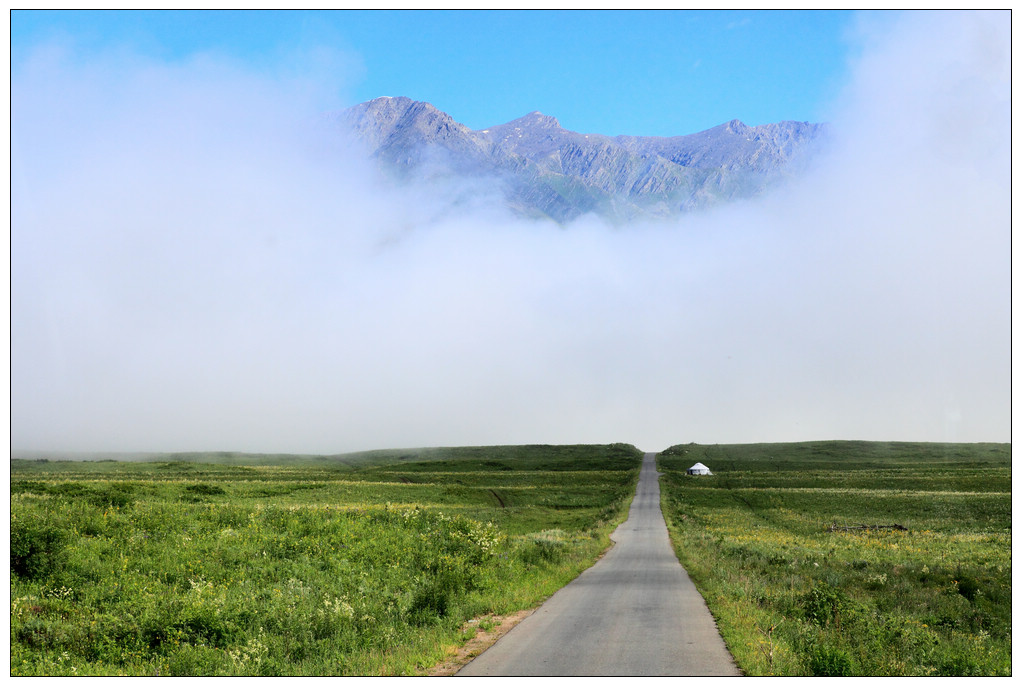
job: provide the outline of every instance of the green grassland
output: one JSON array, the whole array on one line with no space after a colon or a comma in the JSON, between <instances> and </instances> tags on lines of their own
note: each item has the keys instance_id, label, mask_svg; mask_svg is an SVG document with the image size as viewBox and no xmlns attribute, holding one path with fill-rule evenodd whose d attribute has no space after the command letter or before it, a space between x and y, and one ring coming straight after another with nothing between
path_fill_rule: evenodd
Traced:
<instances>
[{"instance_id":1,"label":"green grassland","mask_svg":"<svg viewBox=\"0 0 1022 686\"><path fill-rule=\"evenodd\" d=\"M87 460L16 459L11 468L11 675L125 674L136 675L331 675L423 673L473 634L465 623L534 606L589 565L608 544L607 534L626 516L642 457L633 446L522 446L380 451L334 456L247 455L234 453L156 454L133 462L96 455ZM739 666L748 674L1010 675L1011 562L1010 445L819 442L791 444L676 446L660 454L662 505L679 558L701 590ZM683 471L698 460L712 467L714 477L688 477Z\"/></svg>"},{"instance_id":2,"label":"green grassland","mask_svg":"<svg viewBox=\"0 0 1022 686\"><path fill-rule=\"evenodd\" d=\"M677 445L660 454L662 505L677 555L703 594L733 655L745 674L762 675L1011 675L1011 458L1008 444L869 443L837 441L789 444L731 445ZM697 461L709 465L715 476L687 476L684 471Z\"/></svg>"},{"instance_id":3,"label":"green grassland","mask_svg":"<svg viewBox=\"0 0 1022 686\"><path fill-rule=\"evenodd\" d=\"M326 457L234 454L151 455L140 461L29 459L11 460L11 675L358 675L423 673L474 633L465 623L535 606L589 565L609 544L608 534L626 516L643 455L631 445L602 446L527 446L386 451Z\"/></svg>"}]
</instances>

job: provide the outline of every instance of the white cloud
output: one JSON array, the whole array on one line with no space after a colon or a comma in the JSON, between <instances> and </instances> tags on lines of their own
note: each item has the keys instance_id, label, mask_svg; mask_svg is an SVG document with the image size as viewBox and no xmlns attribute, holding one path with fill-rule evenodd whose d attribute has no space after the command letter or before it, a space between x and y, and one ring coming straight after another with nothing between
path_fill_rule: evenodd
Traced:
<instances>
[{"instance_id":1,"label":"white cloud","mask_svg":"<svg viewBox=\"0 0 1022 686\"><path fill-rule=\"evenodd\" d=\"M908 14L898 22L863 28L863 53L833 117L834 145L808 178L760 201L684 217L675 223L608 228L590 217L566 228L518 220L478 202L464 209L464 188L389 190L357 155L313 123L325 97L308 83L256 74L208 56L182 64L46 55L13 74L12 181L12 440L14 447L92 450L219 450L326 452L385 447L542 442L633 442L647 450L687 441L728 442L833 438L1002 441L1010 439L1010 138L1009 21L1002 15Z\"/></svg>"}]
</instances>

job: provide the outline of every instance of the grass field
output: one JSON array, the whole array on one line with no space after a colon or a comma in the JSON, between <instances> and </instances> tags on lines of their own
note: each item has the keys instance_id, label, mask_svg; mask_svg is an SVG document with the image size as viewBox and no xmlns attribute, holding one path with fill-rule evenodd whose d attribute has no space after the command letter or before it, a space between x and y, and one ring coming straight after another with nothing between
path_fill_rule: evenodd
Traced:
<instances>
[{"instance_id":1,"label":"grass field","mask_svg":"<svg viewBox=\"0 0 1022 686\"><path fill-rule=\"evenodd\" d=\"M536 605L586 567L608 546L607 534L626 516L642 456L633 446L525 446L385 451L326 457L220 453L148 456L145 461L13 459L11 471L11 675L127 674L134 675L334 675L423 673L472 635L468 620L485 629L492 617ZM677 553L704 596L738 665L748 674L825 675L1003 675L1011 671L1011 445L821 442L794 444L675 446L660 455L663 508ZM713 477L688 477L683 470L699 460L714 469Z\"/></svg>"},{"instance_id":2,"label":"grass field","mask_svg":"<svg viewBox=\"0 0 1022 686\"><path fill-rule=\"evenodd\" d=\"M678 556L704 596L733 655L745 674L759 675L1011 675L1011 445L819 442L792 444L674 446L659 456L663 508ZM709 466L715 476L687 476L684 471L697 461Z\"/></svg>"},{"instance_id":3,"label":"grass field","mask_svg":"<svg viewBox=\"0 0 1022 686\"><path fill-rule=\"evenodd\" d=\"M468 619L485 628L490 618L536 605L588 566L609 544L608 534L627 514L643 455L631 445L604 446L536 446L387 451L332 457L251 456L225 453L149 457L147 461L13 459L11 473L11 675L359 675L423 673L472 635Z\"/></svg>"}]
</instances>

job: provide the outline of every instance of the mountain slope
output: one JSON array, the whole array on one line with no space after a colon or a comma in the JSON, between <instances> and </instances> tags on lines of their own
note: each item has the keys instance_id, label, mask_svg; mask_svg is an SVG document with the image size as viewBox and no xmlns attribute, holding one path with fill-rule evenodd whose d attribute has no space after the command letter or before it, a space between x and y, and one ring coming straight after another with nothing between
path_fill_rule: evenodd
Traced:
<instances>
[{"instance_id":1,"label":"mountain slope","mask_svg":"<svg viewBox=\"0 0 1022 686\"><path fill-rule=\"evenodd\" d=\"M367 146L369 154L401 177L424 173L455 178L490 177L500 184L507 204L519 213L532 216L547 216L563 223L591 211L617 222L639 216L664 216L754 195L797 170L799 161L821 137L823 125L798 122L785 122L752 127L735 120L696 134L670 137L610 136L579 133L563 129L556 118L534 112L507 123L475 132L429 104L402 97L380 97L345 110L338 119Z\"/></svg>"}]
</instances>

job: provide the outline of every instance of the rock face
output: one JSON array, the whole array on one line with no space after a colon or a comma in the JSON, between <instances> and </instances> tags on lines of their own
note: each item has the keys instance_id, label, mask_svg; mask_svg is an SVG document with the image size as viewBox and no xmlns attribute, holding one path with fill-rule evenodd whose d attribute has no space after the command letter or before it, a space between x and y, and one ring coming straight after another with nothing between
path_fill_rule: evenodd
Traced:
<instances>
[{"instance_id":1,"label":"rock face","mask_svg":"<svg viewBox=\"0 0 1022 686\"><path fill-rule=\"evenodd\" d=\"M611 136L577 133L562 128L556 118L535 112L510 122L474 132L430 104L403 97L382 97L357 105L341 113L337 120L366 145L369 154L399 176L419 174L476 179L490 177L499 182L508 206L526 216L547 216L561 223L591 212L616 222L638 217L661 217L759 194L772 184L799 171L799 164L822 137L824 125L801 122L785 122L752 127L735 120L696 134L669 137Z\"/></svg>"}]
</instances>

